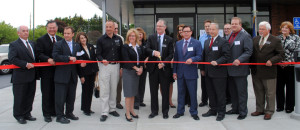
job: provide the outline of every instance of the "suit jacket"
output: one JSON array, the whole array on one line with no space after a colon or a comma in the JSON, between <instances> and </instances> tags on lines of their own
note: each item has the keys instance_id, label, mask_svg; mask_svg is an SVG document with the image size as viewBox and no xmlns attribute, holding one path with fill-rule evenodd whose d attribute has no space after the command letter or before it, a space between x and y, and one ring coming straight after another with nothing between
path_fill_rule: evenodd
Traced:
<instances>
[{"instance_id":1,"label":"suit jacket","mask_svg":"<svg viewBox=\"0 0 300 130\"><path fill-rule=\"evenodd\" d=\"M253 43L251 37L248 33L241 31L237 34L237 35L233 42L230 46L231 56L229 60L228 59L228 63L230 63L235 62L233 61L237 59L242 63L249 63L253 50ZM231 76L246 76L250 74L250 70L248 65L242 65L238 66L228 66L228 75Z\"/></svg>"},{"instance_id":2,"label":"suit jacket","mask_svg":"<svg viewBox=\"0 0 300 130\"><path fill-rule=\"evenodd\" d=\"M181 41L176 42L175 49L174 57L174 61L185 61L190 58L191 58L193 62L197 62L202 61L202 47L200 41L191 38L190 42L187 49L188 49L185 54L184 56L183 53L183 45L184 40L179 40ZM198 71L197 64L193 64L189 65L185 64L173 64L173 73L176 73L178 78L193 79L197 79L198 77Z\"/></svg>"},{"instance_id":3,"label":"suit jacket","mask_svg":"<svg viewBox=\"0 0 300 130\"><path fill-rule=\"evenodd\" d=\"M80 73L79 77L83 77L84 76L93 74L99 71L98 64L96 63L89 63L84 67L80 67ZM85 52L84 53L81 57L80 59L84 60L97 61L96 57L95 48L92 44L87 43L87 48L89 52L90 56L90 58L88 55L86 51L82 46L83 45L80 45L81 49Z\"/></svg>"},{"instance_id":4,"label":"suit jacket","mask_svg":"<svg viewBox=\"0 0 300 130\"><path fill-rule=\"evenodd\" d=\"M227 62L230 57L230 46L227 40L219 36L218 36L213 43L210 49L209 45L210 47L210 39L206 40L204 46L203 54L203 58L204 62L208 62L215 61L219 64L222 64L227 63ZM225 66L221 66L203 65L203 64L199 66L202 68L200 69L205 71L205 76L208 76L214 78L223 78L228 76L227 69L227 67Z\"/></svg>"},{"instance_id":5,"label":"suit jacket","mask_svg":"<svg viewBox=\"0 0 300 130\"><path fill-rule=\"evenodd\" d=\"M122 48L122 60L125 61L137 61L137 54L132 46L127 45L129 44L124 44ZM138 63L124 63L122 67L126 69L134 69L131 67L135 66L139 67L144 65L144 63L139 63L139 65L136 64ZM139 57L139 61L144 61L145 57L144 59L143 48L144 47L140 46L136 48L138 49L137 50Z\"/></svg>"},{"instance_id":6,"label":"suit jacket","mask_svg":"<svg viewBox=\"0 0 300 130\"><path fill-rule=\"evenodd\" d=\"M66 39L64 39L54 44L53 51L52 55L55 62L69 62L69 56L72 56L77 58L75 59L80 59L80 57L76 56L76 53L82 51L80 46L78 43L72 42L73 53L72 54L67 43L65 40ZM76 84L77 82L77 77L79 70L79 68L80 66L76 64L71 64L69 65L64 65L56 66L54 80L55 83L62 83L66 84L69 83L71 78L73 78L73 82L74 80Z\"/></svg>"},{"instance_id":7,"label":"suit jacket","mask_svg":"<svg viewBox=\"0 0 300 130\"><path fill-rule=\"evenodd\" d=\"M161 60L164 61L171 61L173 58L174 52L173 39L170 37L166 35L164 35L163 43L162 45L162 49ZM152 55L152 53L154 50L159 51L159 43L157 41L157 34L154 34L149 36L146 45L146 53L149 57L148 61L158 61L160 60L156 57ZM149 73L152 73L153 71L158 65L157 63L148 63L147 66L148 71L149 69ZM167 63L164 67L165 71L170 71L171 65ZM167 73L169 74L171 72Z\"/></svg>"},{"instance_id":8,"label":"suit jacket","mask_svg":"<svg viewBox=\"0 0 300 130\"><path fill-rule=\"evenodd\" d=\"M283 60L284 55L284 51L282 47L280 39L270 34L266 42L260 50L259 47L259 43L261 36L256 36L258 37L253 38L253 54L251 58L251 62L254 63L265 63L269 60L274 64L279 62ZM251 66L251 73L259 78L266 79L273 79L277 77L277 66L275 65L273 65L270 67L263 65L259 65L255 66Z\"/></svg>"},{"instance_id":9,"label":"suit jacket","mask_svg":"<svg viewBox=\"0 0 300 130\"><path fill-rule=\"evenodd\" d=\"M20 38L19 39L11 43L10 42L9 49L8 57L10 63L15 65L21 68L15 69L14 68L11 78L11 83L16 84L28 83L34 81L36 77L36 73L35 68L31 69L28 70L26 67L27 63L33 63L35 62L35 58L33 58L27 48L24 44ZM29 42L32 47L34 53L35 52L35 48L34 44L30 41Z\"/></svg>"},{"instance_id":10,"label":"suit jacket","mask_svg":"<svg viewBox=\"0 0 300 130\"><path fill-rule=\"evenodd\" d=\"M53 46L53 45L52 41L47 32L47 34L44 35L37 39L36 48L36 53L37 61L42 62L48 62L48 59L51 58L52 58ZM43 77L44 78L54 78L55 66L48 66L46 67L40 67L39 70L39 76ZM58 36L56 36L56 42L62 40L62 38Z\"/></svg>"}]
</instances>

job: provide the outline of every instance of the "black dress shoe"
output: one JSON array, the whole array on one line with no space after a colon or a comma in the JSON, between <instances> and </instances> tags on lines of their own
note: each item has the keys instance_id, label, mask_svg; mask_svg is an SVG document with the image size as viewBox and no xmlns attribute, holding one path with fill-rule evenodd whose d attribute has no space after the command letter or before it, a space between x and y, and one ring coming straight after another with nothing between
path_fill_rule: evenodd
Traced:
<instances>
[{"instance_id":1,"label":"black dress shoe","mask_svg":"<svg viewBox=\"0 0 300 130\"><path fill-rule=\"evenodd\" d=\"M247 115L240 115L236 118L239 120L241 120L245 119Z\"/></svg>"},{"instance_id":2,"label":"black dress shoe","mask_svg":"<svg viewBox=\"0 0 300 130\"><path fill-rule=\"evenodd\" d=\"M201 102L199 105L199 107L203 107L209 104L207 103Z\"/></svg>"},{"instance_id":3,"label":"black dress shoe","mask_svg":"<svg viewBox=\"0 0 300 130\"><path fill-rule=\"evenodd\" d=\"M200 120L199 116L197 115L192 115L193 119L196 120Z\"/></svg>"},{"instance_id":4,"label":"black dress shoe","mask_svg":"<svg viewBox=\"0 0 300 130\"><path fill-rule=\"evenodd\" d=\"M294 111L292 110L290 110L286 109L286 113L290 113Z\"/></svg>"},{"instance_id":5,"label":"black dress shoe","mask_svg":"<svg viewBox=\"0 0 300 130\"><path fill-rule=\"evenodd\" d=\"M111 112L109 112L109 114L115 117L119 117L120 115L115 111Z\"/></svg>"},{"instance_id":6,"label":"black dress shoe","mask_svg":"<svg viewBox=\"0 0 300 130\"><path fill-rule=\"evenodd\" d=\"M52 122L52 120L51 116L45 116L44 119L45 122Z\"/></svg>"},{"instance_id":7,"label":"black dress shoe","mask_svg":"<svg viewBox=\"0 0 300 130\"><path fill-rule=\"evenodd\" d=\"M140 104L141 107L145 107L147 105L144 103L140 103Z\"/></svg>"},{"instance_id":8,"label":"black dress shoe","mask_svg":"<svg viewBox=\"0 0 300 130\"><path fill-rule=\"evenodd\" d=\"M134 109L139 110L139 106L134 106Z\"/></svg>"},{"instance_id":9,"label":"black dress shoe","mask_svg":"<svg viewBox=\"0 0 300 130\"><path fill-rule=\"evenodd\" d=\"M283 111L285 109L281 108L277 108L276 111L279 112Z\"/></svg>"},{"instance_id":10,"label":"black dress shoe","mask_svg":"<svg viewBox=\"0 0 300 130\"><path fill-rule=\"evenodd\" d=\"M231 109L232 110L227 111L226 114L230 115L235 114L239 114L239 112L235 111Z\"/></svg>"},{"instance_id":11,"label":"black dress shoe","mask_svg":"<svg viewBox=\"0 0 300 130\"><path fill-rule=\"evenodd\" d=\"M133 115L131 112L130 115L134 118L139 118L139 116L137 115Z\"/></svg>"},{"instance_id":12,"label":"black dress shoe","mask_svg":"<svg viewBox=\"0 0 300 130\"><path fill-rule=\"evenodd\" d=\"M21 124L26 124L28 122L23 118L19 118L15 120L19 121L17 122Z\"/></svg>"},{"instance_id":13,"label":"black dress shoe","mask_svg":"<svg viewBox=\"0 0 300 130\"><path fill-rule=\"evenodd\" d=\"M102 122L106 121L107 117L107 115L101 115L100 120Z\"/></svg>"},{"instance_id":14,"label":"black dress shoe","mask_svg":"<svg viewBox=\"0 0 300 130\"><path fill-rule=\"evenodd\" d=\"M223 115L218 115L216 119L216 121L222 121L223 120L225 116Z\"/></svg>"},{"instance_id":15,"label":"black dress shoe","mask_svg":"<svg viewBox=\"0 0 300 130\"><path fill-rule=\"evenodd\" d=\"M32 121L36 121L36 118L31 116L32 115L24 117L25 120Z\"/></svg>"},{"instance_id":16,"label":"black dress shoe","mask_svg":"<svg viewBox=\"0 0 300 130\"><path fill-rule=\"evenodd\" d=\"M230 101L226 101L226 105L232 104L232 102Z\"/></svg>"},{"instance_id":17,"label":"black dress shoe","mask_svg":"<svg viewBox=\"0 0 300 130\"><path fill-rule=\"evenodd\" d=\"M176 108L176 106L174 105L172 106L170 105L171 108Z\"/></svg>"},{"instance_id":18,"label":"black dress shoe","mask_svg":"<svg viewBox=\"0 0 300 130\"><path fill-rule=\"evenodd\" d=\"M123 106L121 104L117 104L116 107L116 108L121 109L123 109Z\"/></svg>"},{"instance_id":19,"label":"black dress shoe","mask_svg":"<svg viewBox=\"0 0 300 130\"><path fill-rule=\"evenodd\" d=\"M91 116L91 113L86 111L82 112L87 116Z\"/></svg>"},{"instance_id":20,"label":"black dress shoe","mask_svg":"<svg viewBox=\"0 0 300 130\"><path fill-rule=\"evenodd\" d=\"M71 113L72 114L68 114L67 113L66 118L73 120L79 120L79 118L75 116L75 115Z\"/></svg>"},{"instance_id":21,"label":"black dress shoe","mask_svg":"<svg viewBox=\"0 0 300 130\"><path fill-rule=\"evenodd\" d=\"M71 121L64 117L60 117L62 118L58 118L57 117L56 122L59 122L63 124L69 124L70 122Z\"/></svg>"},{"instance_id":22,"label":"black dress shoe","mask_svg":"<svg viewBox=\"0 0 300 130\"><path fill-rule=\"evenodd\" d=\"M163 119L168 119L169 117L169 115L167 114L163 114Z\"/></svg>"},{"instance_id":23,"label":"black dress shoe","mask_svg":"<svg viewBox=\"0 0 300 130\"><path fill-rule=\"evenodd\" d=\"M147 117L149 118L153 118L159 114L152 113Z\"/></svg>"},{"instance_id":24,"label":"black dress shoe","mask_svg":"<svg viewBox=\"0 0 300 130\"><path fill-rule=\"evenodd\" d=\"M185 114L181 114L177 113L173 116L174 119L175 117L175 119L180 117L184 115Z\"/></svg>"},{"instance_id":25,"label":"black dress shoe","mask_svg":"<svg viewBox=\"0 0 300 130\"><path fill-rule=\"evenodd\" d=\"M127 116L125 112L125 117L128 122L133 122L133 119L131 118L127 118Z\"/></svg>"},{"instance_id":26,"label":"black dress shoe","mask_svg":"<svg viewBox=\"0 0 300 130\"><path fill-rule=\"evenodd\" d=\"M217 115L217 113L210 110L206 113L202 114L202 117L206 117L215 116Z\"/></svg>"}]
</instances>

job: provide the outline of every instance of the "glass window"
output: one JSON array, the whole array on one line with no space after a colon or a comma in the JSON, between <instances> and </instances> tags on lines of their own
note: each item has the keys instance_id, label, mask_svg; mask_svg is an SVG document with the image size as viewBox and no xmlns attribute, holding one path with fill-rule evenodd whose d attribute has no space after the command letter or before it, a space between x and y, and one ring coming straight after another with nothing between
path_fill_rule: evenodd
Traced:
<instances>
[{"instance_id":1,"label":"glass window","mask_svg":"<svg viewBox=\"0 0 300 130\"><path fill-rule=\"evenodd\" d=\"M237 13L252 13L251 7L247 4L248 5L237 5Z\"/></svg>"},{"instance_id":2,"label":"glass window","mask_svg":"<svg viewBox=\"0 0 300 130\"><path fill-rule=\"evenodd\" d=\"M257 15L269 15L269 11L259 11L258 10Z\"/></svg>"},{"instance_id":3,"label":"glass window","mask_svg":"<svg viewBox=\"0 0 300 130\"><path fill-rule=\"evenodd\" d=\"M234 5L232 4L226 4L226 13L234 13Z\"/></svg>"},{"instance_id":4,"label":"glass window","mask_svg":"<svg viewBox=\"0 0 300 130\"><path fill-rule=\"evenodd\" d=\"M198 15L198 27L197 32L198 30L198 35L197 37L198 39L202 31L203 32L204 30L204 21L207 20L211 20L211 21L219 24L219 28L222 29L224 25L224 15L213 14L209 15Z\"/></svg>"},{"instance_id":5,"label":"glass window","mask_svg":"<svg viewBox=\"0 0 300 130\"><path fill-rule=\"evenodd\" d=\"M165 31L166 31L166 35L167 35L173 38L174 32L174 28L173 27L174 23L173 22L173 18L159 18L159 20L162 19L166 21L167 27Z\"/></svg>"},{"instance_id":6,"label":"glass window","mask_svg":"<svg viewBox=\"0 0 300 130\"><path fill-rule=\"evenodd\" d=\"M242 19L242 27L250 34L252 34L252 15L250 14L237 14L237 18L238 17Z\"/></svg>"},{"instance_id":7,"label":"glass window","mask_svg":"<svg viewBox=\"0 0 300 130\"><path fill-rule=\"evenodd\" d=\"M154 14L154 5L135 5L134 9L134 13L137 14Z\"/></svg>"},{"instance_id":8,"label":"glass window","mask_svg":"<svg viewBox=\"0 0 300 130\"><path fill-rule=\"evenodd\" d=\"M264 21L271 22L269 20L269 16L258 16L257 19L257 26L260 22Z\"/></svg>"},{"instance_id":9,"label":"glass window","mask_svg":"<svg viewBox=\"0 0 300 130\"><path fill-rule=\"evenodd\" d=\"M191 4L163 4L161 5L157 5L156 8L156 13L195 13L195 5Z\"/></svg>"},{"instance_id":10,"label":"glass window","mask_svg":"<svg viewBox=\"0 0 300 130\"><path fill-rule=\"evenodd\" d=\"M225 23L231 23L231 20L233 16L234 18L234 14L226 14L226 19Z\"/></svg>"},{"instance_id":11,"label":"glass window","mask_svg":"<svg viewBox=\"0 0 300 130\"><path fill-rule=\"evenodd\" d=\"M153 34L154 30L154 25L155 23L154 19L154 15L148 15L138 16L139 15L135 16L135 27L139 27L143 28L147 35L148 37L148 35Z\"/></svg>"},{"instance_id":12,"label":"glass window","mask_svg":"<svg viewBox=\"0 0 300 130\"><path fill-rule=\"evenodd\" d=\"M196 13L224 13L224 5L222 4L223 5L211 4L200 4L197 6L197 10L198 12Z\"/></svg>"}]
</instances>

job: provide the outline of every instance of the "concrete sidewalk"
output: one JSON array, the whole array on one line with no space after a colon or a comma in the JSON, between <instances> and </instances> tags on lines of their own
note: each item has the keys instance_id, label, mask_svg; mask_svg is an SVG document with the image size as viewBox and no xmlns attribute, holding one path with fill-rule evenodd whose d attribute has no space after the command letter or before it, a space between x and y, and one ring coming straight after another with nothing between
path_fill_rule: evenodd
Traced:
<instances>
[{"instance_id":1,"label":"concrete sidewalk","mask_svg":"<svg viewBox=\"0 0 300 130\"><path fill-rule=\"evenodd\" d=\"M100 122L100 102L98 98L93 98L92 109L96 113L91 116L85 116L80 109L81 95L81 85L78 83L74 114L79 117L79 121L73 121L69 124L63 124L57 123L55 117L51 123L44 122L41 106L41 95L39 81L37 81L37 85L36 94L33 106L32 115L37 118L37 121L29 121L24 125L17 123L12 114L13 110L13 100L12 87L8 87L0 90L0 130L15 130L19 129L38 130L51 130L49 129L64 130L68 129L77 130L83 130L81 129L92 130L96 129L99 130L154 130L284 130L300 130L300 121L289 118L291 114L287 114L284 112L275 112L272 119L267 121L263 119L263 116L253 117L249 114L255 111L255 98L252 85L251 76L248 76L248 96L249 94L248 107L249 112L246 120L237 120L237 115L226 115L225 119L220 122L216 121L216 117L209 117L205 118L200 115L208 111L208 107L198 108L200 120L198 121L193 120L188 111L188 107L186 107L186 111L184 116L178 119L172 119L173 115L176 114L176 109L170 107L169 115L169 119L163 119L160 111L158 116L152 119L148 119L148 115L150 114L150 96L149 83L147 79L145 97L146 107L141 107L139 111L136 111L140 118L138 119L134 119L134 122L127 122L124 115L125 110L116 109L120 116L121 117L116 117L108 116L107 122ZM177 107L177 86L175 81L174 86L173 102ZM201 89L198 87L198 102L201 98ZM124 107L124 96L121 103ZM231 109L229 104L227 106L227 110ZM200 86L200 78L197 86Z\"/></svg>"}]
</instances>

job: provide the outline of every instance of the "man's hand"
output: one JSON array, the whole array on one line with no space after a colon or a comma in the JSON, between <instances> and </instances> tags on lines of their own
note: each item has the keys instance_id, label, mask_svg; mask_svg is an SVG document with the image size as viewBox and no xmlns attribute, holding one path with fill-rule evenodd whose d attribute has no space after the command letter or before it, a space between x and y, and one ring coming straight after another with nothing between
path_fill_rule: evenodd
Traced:
<instances>
[{"instance_id":1,"label":"man's hand","mask_svg":"<svg viewBox=\"0 0 300 130\"><path fill-rule=\"evenodd\" d=\"M29 69L34 68L34 65L31 63L27 63L26 68Z\"/></svg>"},{"instance_id":2,"label":"man's hand","mask_svg":"<svg viewBox=\"0 0 300 130\"><path fill-rule=\"evenodd\" d=\"M106 60L102 60L103 62L102 63L106 66L107 66L109 62Z\"/></svg>"},{"instance_id":3,"label":"man's hand","mask_svg":"<svg viewBox=\"0 0 300 130\"><path fill-rule=\"evenodd\" d=\"M191 64L193 62L191 58L187 59L185 64Z\"/></svg>"},{"instance_id":4,"label":"man's hand","mask_svg":"<svg viewBox=\"0 0 300 130\"><path fill-rule=\"evenodd\" d=\"M158 51L154 51L154 55L155 57L159 57L160 56L160 52Z\"/></svg>"},{"instance_id":5,"label":"man's hand","mask_svg":"<svg viewBox=\"0 0 300 130\"><path fill-rule=\"evenodd\" d=\"M158 66L159 69L161 69L165 66L164 65L163 63L159 63Z\"/></svg>"},{"instance_id":6,"label":"man's hand","mask_svg":"<svg viewBox=\"0 0 300 130\"><path fill-rule=\"evenodd\" d=\"M239 66L240 62L237 58L233 63L234 66Z\"/></svg>"},{"instance_id":7,"label":"man's hand","mask_svg":"<svg viewBox=\"0 0 300 130\"><path fill-rule=\"evenodd\" d=\"M205 71L200 71L201 75L204 76L205 76Z\"/></svg>"},{"instance_id":8,"label":"man's hand","mask_svg":"<svg viewBox=\"0 0 300 130\"><path fill-rule=\"evenodd\" d=\"M69 57L70 62L71 61L76 62L76 57Z\"/></svg>"},{"instance_id":9,"label":"man's hand","mask_svg":"<svg viewBox=\"0 0 300 130\"><path fill-rule=\"evenodd\" d=\"M266 63L266 66L272 66L272 63L269 59Z\"/></svg>"},{"instance_id":10,"label":"man's hand","mask_svg":"<svg viewBox=\"0 0 300 130\"><path fill-rule=\"evenodd\" d=\"M54 65L55 65L55 61L51 58L49 58L48 61L49 64Z\"/></svg>"},{"instance_id":11,"label":"man's hand","mask_svg":"<svg viewBox=\"0 0 300 130\"><path fill-rule=\"evenodd\" d=\"M283 68L289 65L285 64L281 64L279 65ZM285 63L289 61L283 61L280 63Z\"/></svg>"},{"instance_id":12,"label":"man's hand","mask_svg":"<svg viewBox=\"0 0 300 130\"><path fill-rule=\"evenodd\" d=\"M82 67L86 67L86 63L81 63L80 66Z\"/></svg>"},{"instance_id":13,"label":"man's hand","mask_svg":"<svg viewBox=\"0 0 300 130\"><path fill-rule=\"evenodd\" d=\"M175 73L173 73L173 79L176 80L177 80L177 74Z\"/></svg>"},{"instance_id":14,"label":"man's hand","mask_svg":"<svg viewBox=\"0 0 300 130\"><path fill-rule=\"evenodd\" d=\"M216 66L219 64L215 61L211 61L211 65Z\"/></svg>"},{"instance_id":15,"label":"man's hand","mask_svg":"<svg viewBox=\"0 0 300 130\"><path fill-rule=\"evenodd\" d=\"M83 77L81 77L80 80L83 85L85 81L85 78Z\"/></svg>"}]
</instances>

